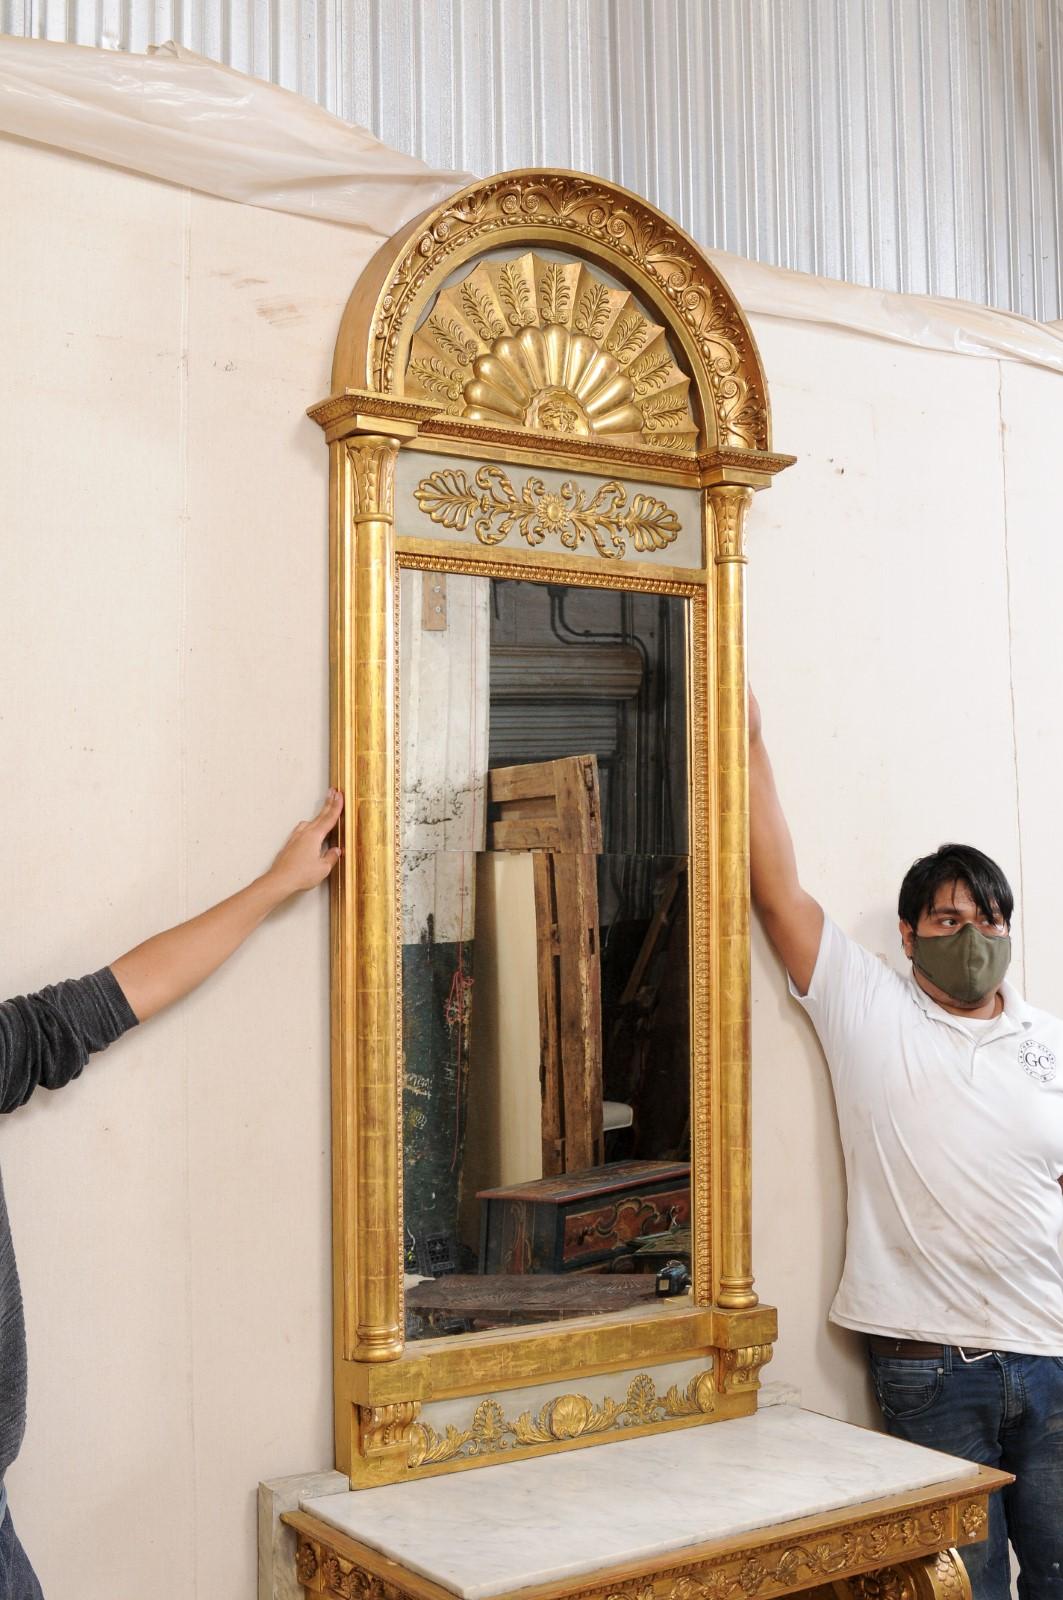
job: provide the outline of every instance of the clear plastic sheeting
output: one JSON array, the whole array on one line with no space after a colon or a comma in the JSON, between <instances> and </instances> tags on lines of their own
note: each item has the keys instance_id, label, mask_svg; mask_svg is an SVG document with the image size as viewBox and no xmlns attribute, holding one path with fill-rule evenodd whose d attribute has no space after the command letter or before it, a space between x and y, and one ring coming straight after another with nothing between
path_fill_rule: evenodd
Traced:
<instances>
[{"instance_id":1,"label":"clear plastic sheeting","mask_svg":"<svg viewBox=\"0 0 1063 1600\"><path fill-rule=\"evenodd\" d=\"M816 323L908 345L994 359L1010 359L1063 372L1063 322L1044 323L1016 314L955 299L885 291L771 267L711 249L707 252L747 314Z\"/></svg>"},{"instance_id":2,"label":"clear plastic sheeting","mask_svg":"<svg viewBox=\"0 0 1063 1600\"><path fill-rule=\"evenodd\" d=\"M382 240L469 181L469 174L435 170L382 144L366 130L343 121L293 93L212 62L171 43L144 55L0 36L0 133L15 135L232 200L345 225ZM711 250L709 254L748 314L821 324L907 345L993 359L1009 359L1063 372L1063 327L957 300L885 291L799 273Z\"/></svg>"},{"instance_id":3,"label":"clear plastic sheeting","mask_svg":"<svg viewBox=\"0 0 1063 1600\"><path fill-rule=\"evenodd\" d=\"M388 148L366 130L347 123L294 94L206 59L170 42L145 55L0 36L0 131L235 201L338 222L384 240L408 220L437 203L468 179L466 174L433 170L421 161Z\"/></svg>"}]
</instances>

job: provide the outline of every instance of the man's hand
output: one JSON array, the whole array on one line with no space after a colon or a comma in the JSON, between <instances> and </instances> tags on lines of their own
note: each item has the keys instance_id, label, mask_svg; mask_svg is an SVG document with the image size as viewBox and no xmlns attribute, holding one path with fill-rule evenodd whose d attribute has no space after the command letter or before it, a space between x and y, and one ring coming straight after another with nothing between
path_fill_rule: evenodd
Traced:
<instances>
[{"instance_id":1,"label":"man's hand","mask_svg":"<svg viewBox=\"0 0 1063 1600\"><path fill-rule=\"evenodd\" d=\"M340 858L341 851L337 845L326 849L326 838L336 826L343 808L343 796L339 791L330 788L318 814L311 821L300 821L295 827L265 876L274 886L282 899L314 887L327 878Z\"/></svg>"},{"instance_id":2,"label":"man's hand","mask_svg":"<svg viewBox=\"0 0 1063 1600\"><path fill-rule=\"evenodd\" d=\"M749 740L751 745L760 740L762 731L762 718L759 703L751 687L748 687L748 720Z\"/></svg>"},{"instance_id":3,"label":"man's hand","mask_svg":"<svg viewBox=\"0 0 1063 1600\"><path fill-rule=\"evenodd\" d=\"M138 1020L143 1021L198 986L231 955L268 914L293 895L324 882L342 854L338 846L326 847L326 839L342 813L343 795L331 788L318 814L312 821L298 823L267 872L226 900L194 918L148 940L111 963L111 969Z\"/></svg>"}]
</instances>

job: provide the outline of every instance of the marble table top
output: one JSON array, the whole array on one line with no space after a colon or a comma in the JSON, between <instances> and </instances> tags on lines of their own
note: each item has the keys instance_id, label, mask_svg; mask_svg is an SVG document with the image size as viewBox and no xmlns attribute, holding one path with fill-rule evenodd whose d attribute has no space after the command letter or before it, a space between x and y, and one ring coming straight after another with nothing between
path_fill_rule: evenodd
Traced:
<instances>
[{"instance_id":1,"label":"marble table top","mask_svg":"<svg viewBox=\"0 0 1063 1600\"><path fill-rule=\"evenodd\" d=\"M685 1547L971 1475L976 1469L968 1462L788 1405L780 1405L737 1419L395 1485L301 1500L304 1511L467 1600L474 1600L673 1552Z\"/></svg>"}]
</instances>

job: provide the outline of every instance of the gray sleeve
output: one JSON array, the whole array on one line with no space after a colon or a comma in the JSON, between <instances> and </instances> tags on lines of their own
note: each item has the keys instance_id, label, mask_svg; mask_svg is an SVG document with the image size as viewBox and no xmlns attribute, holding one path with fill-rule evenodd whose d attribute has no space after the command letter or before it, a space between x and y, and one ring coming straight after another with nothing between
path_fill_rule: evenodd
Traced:
<instances>
[{"instance_id":1,"label":"gray sleeve","mask_svg":"<svg viewBox=\"0 0 1063 1600\"><path fill-rule=\"evenodd\" d=\"M24 1104L38 1086L56 1090L80 1074L90 1055L106 1047L138 1022L110 968L105 968L92 975L51 986L39 992L0 1003L0 1113L9 1112Z\"/></svg>"}]
</instances>

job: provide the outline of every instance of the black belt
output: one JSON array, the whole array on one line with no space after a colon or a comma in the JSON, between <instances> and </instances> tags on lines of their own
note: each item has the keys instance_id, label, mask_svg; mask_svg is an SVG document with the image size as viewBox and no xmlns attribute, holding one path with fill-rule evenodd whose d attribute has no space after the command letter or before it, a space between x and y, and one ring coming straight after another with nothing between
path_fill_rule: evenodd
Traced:
<instances>
[{"instance_id":1,"label":"black belt","mask_svg":"<svg viewBox=\"0 0 1063 1600\"><path fill-rule=\"evenodd\" d=\"M915 1340L894 1338L878 1335L868 1335L868 1345L873 1354L893 1359L912 1360L942 1359L947 1348L955 1349L961 1357L969 1359L993 1354L993 1350L985 1350L968 1347L950 1347L937 1343L927 1343Z\"/></svg>"}]
</instances>

